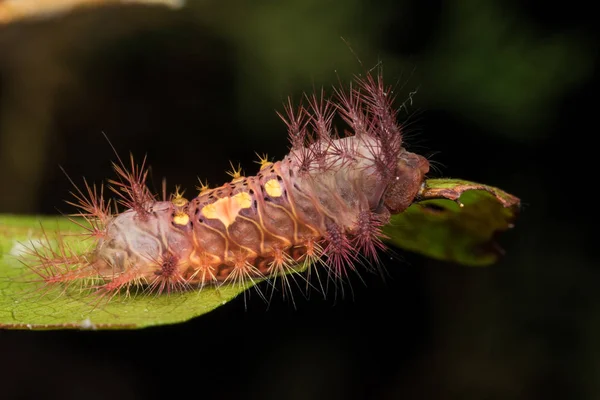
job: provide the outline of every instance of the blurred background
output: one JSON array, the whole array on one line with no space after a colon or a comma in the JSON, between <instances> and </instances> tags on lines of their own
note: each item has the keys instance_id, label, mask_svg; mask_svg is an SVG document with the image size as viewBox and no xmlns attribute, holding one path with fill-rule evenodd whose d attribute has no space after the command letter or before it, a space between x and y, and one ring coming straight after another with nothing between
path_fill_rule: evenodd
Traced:
<instances>
[{"instance_id":1,"label":"blurred background","mask_svg":"<svg viewBox=\"0 0 600 400\"><path fill-rule=\"evenodd\" d=\"M276 115L289 94L297 101L303 93L344 82L372 67L380 66L388 83L395 86L399 105L416 91L399 116L406 123L408 149L431 157L436 163L435 177L458 177L499 187L522 198L523 208L515 229L499 237L506 254L495 266L474 269L406 253L387 264L388 277L367 274L351 280L345 298L302 297L299 290L294 302L275 297L269 306L252 294L246 307L241 297L207 315L180 325L126 332L0 332L2 398L137 398L177 397L187 392L197 398L329 399L600 399L600 272L592 252L597 233L591 199L596 153L592 140L596 133L598 40L595 15L583 0L562 3L505 1L324 0L262 1L202 1L184 3L161 1L157 5L119 4L74 10L63 14L6 20L0 27L0 214L54 214L71 211L64 202L71 188L59 165L78 183L82 176L95 183L112 176L110 161L116 159L102 131L121 155L147 156L152 167L151 184L159 191L162 176L167 177L170 190L180 183L191 197L199 177L216 186L227 180L228 161L240 162L248 176L257 170L255 151L278 159L288 151L285 127ZM12 2L0 0L0 11Z\"/></svg>"}]
</instances>

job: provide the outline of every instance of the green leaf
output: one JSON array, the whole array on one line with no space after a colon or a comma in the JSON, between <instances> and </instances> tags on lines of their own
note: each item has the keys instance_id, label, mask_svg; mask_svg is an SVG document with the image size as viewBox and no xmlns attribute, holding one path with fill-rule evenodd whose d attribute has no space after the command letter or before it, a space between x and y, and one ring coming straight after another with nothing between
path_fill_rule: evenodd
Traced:
<instances>
[{"instance_id":1,"label":"green leaf","mask_svg":"<svg viewBox=\"0 0 600 400\"><path fill-rule=\"evenodd\" d=\"M183 322L206 313L226 303L240 294L249 295L248 287L226 286L160 296L140 294L132 297L116 297L107 304L98 302L97 296L71 288L65 292L61 287L48 288L39 283L29 281L34 276L18 258L28 245L43 236L42 224L51 239L53 230L65 233L80 233L82 229L65 218L53 217L0 216L0 328L25 329L132 329ZM490 245L495 232L507 229L515 216L519 203L518 199L495 188L464 181L463 180L427 180L418 201L401 214L395 216L385 230L391 244L436 258L471 265L486 265L495 261L498 255ZM86 251L94 242L81 240L79 236L74 235L66 240L75 251Z\"/></svg>"},{"instance_id":2,"label":"green leaf","mask_svg":"<svg viewBox=\"0 0 600 400\"><path fill-rule=\"evenodd\" d=\"M406 250L414 251L433 258L471 266L484 266L496 262L502 251L494 240L497 233L511 228L520 206L519 199L496 188L476 183L454 179L429 179L426 183L417 201L402 213L392 217L391 223L384 228L384 232L389 238L389 243Z\"/></svg>"}]
</instances>

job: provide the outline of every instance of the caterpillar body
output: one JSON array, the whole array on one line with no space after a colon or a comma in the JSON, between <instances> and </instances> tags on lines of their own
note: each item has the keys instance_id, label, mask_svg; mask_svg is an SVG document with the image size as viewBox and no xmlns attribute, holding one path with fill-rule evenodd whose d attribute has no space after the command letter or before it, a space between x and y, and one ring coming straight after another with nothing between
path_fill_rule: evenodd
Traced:
<instances>
[{"instance_id":1,"label":"caterpillar body","mask_svg":"<svg viewBox=\"0 0 600 400\"><path fill-rule=\"evenodd\" d=\"M430 165L425 158L405 150L390 87L385 86L381 76L368 73L346 89L338 88L331 99L325 99L323 92L306 97L308 105L295 107L288 101L285 115L279 114L287 125L291 146L290 152L280 161L271 162L265 157L260 160L260 169L256 176L243 177L239 169L233 169L231 181L213 189L202 185L198 196L188 201L178 190L168 199L158 200L145 184L147 173L144 162L137 167L132 156L130 169L123 162L113 163L118 179L110 181L110 187L118 196L118 202L126 208L122 213L112 212L116 207L105 201L103 188L87 184L74 192L76 201L71 203L79 208L78 216L86 218L88 234L96 240L94 247L86 254L77 254L64 245L32 248L38 262L30 266L48 284L84 281L103 294L115 294L123 289L141 286L159 293L202 287L206 285L243 284L249 280L282 277L307 265L321 265L331 277L340 279L363 258L377 263L377 252L384 248L381 229L389 220L390 215L402 212L415 200ZM340 136L331 124L336 115L342 118L350 128Z\"/></svg>"}]
</instances>

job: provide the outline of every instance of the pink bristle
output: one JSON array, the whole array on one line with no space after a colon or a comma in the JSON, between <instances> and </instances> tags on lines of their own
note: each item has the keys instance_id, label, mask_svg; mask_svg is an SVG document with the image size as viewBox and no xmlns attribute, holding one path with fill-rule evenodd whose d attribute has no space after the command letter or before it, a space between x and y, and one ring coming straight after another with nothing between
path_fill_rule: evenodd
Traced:
<instances>
[{"instance_id":1,"label":"pink bristle","mask_svg":"<svg viewBox=\"0 0 600 400\"><path fill-rule=\"evenodd\" d=\"M387 238L382 232L382 228L385 224L385 219L380 215L368 210L363 210L358 214L356 231L354 233L354 245L368 260L376 264L380 264L378 251L385 251L387 248L381 239Z\"/></svg>"},{"instance_id":2,"label":"pink bristle","mask_svg":"<svg viewBox=\"0 0 600 400\"><path fill-rule=\"evenodd\" d=\"M322 87L319 97L315 93L306 96L311 109L307 111L311 125L315 134L315 140L321 140L330 141L331 137L331 127L333 118L335 114L335 109L330 100L325 98L325 93Z\"/></svg>"},{"instance_id":3,"label":"pink bristle","mask_svg":"<svg viewBox=\"0 0 600 400\"><path fill-rule=\"evenodd\" d=\"M343 120L349 125L356 135L367 134L369 124L363 108L360 90L354 89L351 83L347 93L342 87L334 89L338 102L336 106Z\"/></svg>"},{"instance_id":4,"label":"pink bristle","mask_svg":"<svg viewBox=\"0 0 600 400\"><path fill-rule=\"evenodd\" d=\"M75 189L75 192L70 192L76 201L66 201L66 203L75 207L81 210L81 212L77 214L78 216L94 218L105 224L109 220L112 215L112 212L110 202L105 202L104 195L104 185L99 186L100 190L95 184L90 185L85 178L83 180L86 192L85 193L75 185L75 184L67 174L67 177Z\"/></svg>"},{"instance_id":5,"label":"pink bristle","mask_svg":"<svg viewBox=\"0 0 600 400\"><path fill-rule=\"evenodd\" d=\"M392 93L391 87L385 87L382 76L378 74L376 79L372 74L368 74L365 78L357 78L358 83L364 91L361 96L362 100L367 108L372 119L371 127L366 131L371 135L379 139L383 145L380 154L380 160L381 168L378 168L382 176L389 178L389 174L393 171L399 155L401 151L402 139L402 131L397 122L397 113L393 107L394 97Z\"/></svg>"},{"instance_id":6,"label":"pink bristle","mask_svg":"<svg viewBox=\"0 0 600 400\"><path fill-rule=\"evenodd\" d=\"M316 94L306 95L310 108L306 110L312 130L312 142L313 146L311 146L314 160L318 171L321 172L328 170L327 160L328 148L332 142L331 127L333 118L335 114L335 109L331 104L329 100L325 98L325 94L322 88L319 97ZM322 143L321 146L316 144Z\"/></svg>"},{"instance_id":7,"label":"pink bristle","mask_svg":"<svg viewBox=\"0 0 600 400\"><path fill-rule=\"evenodd\" d=\"M297 108L293 105L291 98L288 98L287 104L284 104L285 115L284 115L277 111L277 115L281 118L288 128L288 136L292 149L300 149L304 147L306 142L307 131L306 127L308 120L306 119L307 115L306 110L301 103Z\"/></svg>"},{"instance_id":8,"label":"pink bristle","mask_svg":"<svg viewBox=\"0 0 600 400\"><path fill-rule=\"evenodd\" d=\"M112 217L112 209L110 201L105 201L104 196L104 187L102 184L98 187L94 184L90 185L85 178L83 180L85 188L85 193L78 187L62 167L61 168L63 172L75 189L69 193L74 197L75 201L65 201L66 203L79 209L80 211L69 216L72 217L81 217L85 220L85 224L73 218L69 218L72 222L88 231L87 236L98 238L103 237L106 233L106 225Z\"/></svg>"},{"instance_id":9,"label":"pink bristle","mask_svg":"<svg viewBox=\"0 0 600 400\"><path fill-rule=\"evenodd\" d=\"M328 221L326 224L327 231L326 238L326 245L322 253L327 257L327 264L334 280L343 280L347 275L347 269L354 269L354 261L356 261L356 257L354 254L351 241L339 225L332 221Z\"/></svg>"},{"instance_id":10,"label":"pink bristle","mask_svg":"<svg viewBox=\"0 0 600 400\"><path fill-rule=\"evenodd\" d=\"M113 167L118 176L118 181L114 180L110 180L111 185L110 189L120 197L119 203L129 209L133 209L140 215L144 215L148 212L147 208L149 203L155 200L155 196L150 191L145 183L147 178L148 172L145 166L146 162L146 156L142 161L141 165L136 165L132 154L130 156L131 168L128 170L119 158L119 164L113 162Z\"/></svg>"},{"instance_id":11,"label":"pink bristle","mask_svg":"<svg viewBox=\"0 0 600 400\"><path fill-rule=\"evenodd\" d=\"M149 290L158 294L166 292L168 294L178 290L183 291L189 286L184 278L178 270L179 257L169 252L163 255L156 260L155 260L157 268L154 272L154 278L149 283Z\"/></svg>"}]
</instances>

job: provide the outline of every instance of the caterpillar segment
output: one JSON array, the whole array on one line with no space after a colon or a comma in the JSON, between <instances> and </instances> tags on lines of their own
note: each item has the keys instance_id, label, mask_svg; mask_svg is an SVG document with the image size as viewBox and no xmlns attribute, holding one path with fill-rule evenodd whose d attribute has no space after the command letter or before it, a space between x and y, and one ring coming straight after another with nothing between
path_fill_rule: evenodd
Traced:
<instances>
[{"instance_id":1,"label":"caterpillar segment","mask_svg":"<svg viewBox=\"0 0 600 400\"><path fill-rule=\"evenodd\" d=\"M377 252L383 248L381 227L387 223L391 215L404 211L415 199L429 170L429 163L424 157L407 151L402 145L401 128L397 125L391 89L384 87L380 76L367 75L347 92L339 88L335 100L324 100L323 95L308 97L309 106L294 109L289 101L284 119L289 131L291 150L281 161L271 162L267 156L259 156L260 169L255 176L242 177L241 168L232 166L231 181L215 189L200 181L199 195L188 201L178 189L168 201L157 201L145 184L147 171L131 159L131 168L126 168L121 160L114 165L118 181L111 181L111 189L119 196L119 203L127 208L124 212L111 214L112 208L104 205L103 191L86 185L86 194L79 190L75 193L80 216L86 218L97 244L87 255L78 255L76 265L71 263L65 251L33 251L39 262L33 269L48 282L67 282L77 279L92 279L101 291L110 293L140 285L151 291L161 293L209 285L238 284L263 278L284 279L287 272L304 269L308 263L315 271L324 266L329 277L340 280L364 258L377 262ZM337 112L351 129L343 138L331 130L331 124Z\"/></svg>"}]
</instances>

